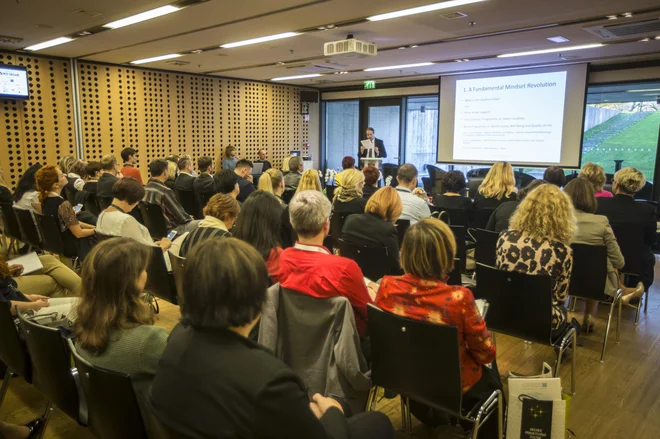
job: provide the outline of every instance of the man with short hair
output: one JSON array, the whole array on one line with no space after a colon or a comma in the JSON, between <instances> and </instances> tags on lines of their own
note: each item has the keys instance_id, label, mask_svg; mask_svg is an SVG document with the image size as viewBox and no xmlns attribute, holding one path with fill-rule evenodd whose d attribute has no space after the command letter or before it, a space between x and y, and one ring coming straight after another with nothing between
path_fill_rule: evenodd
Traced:
<instances>
[{"instance_id":1,"label":"man with short hair","mask_svg":"<svg viewBox=\"0 0 660 439\"><path fill-rule=\"evenodd\" d=\"M285 190L296 190L299 184L304 168L302 158L298 156L295 156L290 159L289 164L290 172L284 176Z\"/></svg>"},{"instance_id":2,"label":"man with short hair","mask_svg":"<svg viewBox=\"0 0 660 439\"><path fill-rule=\"evenodd\" d=\"M204 156L198 159L198 167L200 174L193 184L193 189L197 195L199 200L203 200L210 199L216 192L214 180L212 175L213 171L213 162L212 157Z\"/></svg>"},{"instance_id":3,"label":"man with short hair","mask_svg":"<svg viewBox=\"0 0 660 439\"><path fill-rule=\"evenodd\" d=\"M224 194L228 194L236 199L240 191L238 183L239 177L234 172L227 169L222 169L216 173L213 177L216 193Z\"/></svg>"},{"instance_id":4,"label":"man with short hair","mask_svg":"<svg viewBox=\"0 0 660 439\"><path fill-rule=\"evenodd\" d=\"M251 173L253 166L252 162L246 159L240 159L236 164L234 171L239 178L238 183L240 190L237 200L241 203L245 201L250 194L255 191L255 188L252 181L252 177Z\"/></svg>"},{"instance_id":5,"label":"man with short hair","mask_svg":"<svg viewBox=\"0 0 660 439\"><path fill-rule=\"evenodd\" d=\"M151 176L145 188L144 202L158 205L162 208L164 217L166 221L168 230L173 230L180 234L191 231L197 228L199 220L193 221L193 219L177 201L173 191L164 184L168 177L168 164L166 160L162 159L155 159L150 163L149 168Z\"/></svg>"},{"instance_id":6,"label":"man with short hair","mask_svg":"<svg viewBox=\"0 0 660 439\"><path fill-rule=\"evenodd\" d=\"M118 164L116 158L112 155L104 155L101 160L101 175L97 183L97 197L102 198L113 198L112 187L122 175L119 172Z\"/></svg>"},{"instance_id":7,"label":"man with short hair","mask_svg":"<svg viewBox=\"0 0 660 439\"><path fill-rule=\"evenodd\" d=\"M258 159L253 163L263 163L263 166L262 171L264 172L272 167L271 163L267 160L266 161L267 156L267 153L265 149L260 149L258 152Z\"/></svg>"},{"instance_id":8,"label":"man with short hair","mask_svg":"<svg viewBox=\"0 0 660 439\"><path fill-rule=\"evenodd\" d=\"M193 191L193 186L196 179L192 174L192 160L185 158L181 158L177 163L178 171L179 171L174 184L174 189L181 191Z\"/></svg>"},{"instance_id":9,"label":"man with short hair","mask_svg":"<svg viewBox=\"0 0 660 439\"><path fill-rule=\"evenodd\" d=\"M375 132L374 128L370 127L366 129L366 136L373 146L374 152L373 157L378 158L387 158L387 153L384 144L384 142L380 139L375 138ZM361 144L359 148L359 158L363 158L368 157L368 150Z\"/></svg>"},{"instance_id":10,"label":"man with short hair","mask_svg":"<svg viewBox=\"0 0 660 439\"><path fill-rule=\"evenodd\" d=\"M418 178L418 172L415 166L411 164L405 164L398 168L397 177L398 186L396 188L403 204L403 211L399 219L410 220L411 225L425 218L431 216L430 208L426 202L420 198L411 193L418 185L417 176Z\"/></svg>"},{"instance_id":11,"label":"man with short hair","mask_svg":"<svg viewBox=\"0 0 660 439\"><path fill-rule=\"evenodd\" d=\"M372 300L361 270L355 261L344 257L333 255L322 244L329 232L330 222L331 204L325 195L318 191L306 190L296 194L289 205L290 221L299 238L295 246L285 249L280 256L280 268L279 279L281 287L314 297L327 298L342 296L348 299L354 311L357 330L362 337L367 333L367 306Z\"/></svg>"},{"instance_id":12,"label":"man with short hair","mask_svg":"<svg viewBox=\"0 0 660 439\"><path fill-rule=\"evenodd\" d=\"M142 177L140 172L135 166L137 163L137 151L133 148L129 147L121 150L121 157L123 162L123 166L120 171L123 176L133 177L137 180L142 184Z\"/></svg>"}]
</instances>

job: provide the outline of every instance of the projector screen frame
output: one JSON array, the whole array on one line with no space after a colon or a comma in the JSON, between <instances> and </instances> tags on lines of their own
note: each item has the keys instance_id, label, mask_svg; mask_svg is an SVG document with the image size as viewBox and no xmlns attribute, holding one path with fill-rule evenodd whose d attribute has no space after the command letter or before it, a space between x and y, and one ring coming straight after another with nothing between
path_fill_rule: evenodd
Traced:
<instances>
[{"instance_id":1,"label":"projector screen frame","mask_svg":"<svg viewBox=\"0 0 660 439\"><path fill-rule=\"evenodd\" d=\"M18 101L29 100L31 95L30 92L30 87L28 71L26 66L8 64L0 63L0 69L4 69L20 71L25 72L26 81L27 85L27 95L25 96L21 95L17 95L5 94L0 93L0 99L7 100L16 100Z\"/></svg>"},{"instance_id":2,"label":"projector screen frame","mask_svg":"<svg viewBox=\"0 0 660 439\"><path fill-rule=\"evenodd\" d=\"M545 68L560 68L578 65L584 65L586 68L584 79L584 96L582 107L581 133L579 150L578 155L578 164L574 166L564 166L559 163L553 165L568 169L576 170L581 168L582 162L584 135L585 117L588 95L589 76L591 71L591 63L587 62L573 62L569 63L519 66L497 69L489 69L465 72L458 72L438 76L438 123L437 134L438 142L440 142L441 122L442 77L481 75L530 70ZM436 164L444 165L465 166L481 166L486 167L490 166L499 161L481 161L473 162L467 161L439 160L440 147L437 144L436 151ZM520 163L508 162L513 168L547 168L549 165L542 163Z\"/></svg>"}]
</instances>

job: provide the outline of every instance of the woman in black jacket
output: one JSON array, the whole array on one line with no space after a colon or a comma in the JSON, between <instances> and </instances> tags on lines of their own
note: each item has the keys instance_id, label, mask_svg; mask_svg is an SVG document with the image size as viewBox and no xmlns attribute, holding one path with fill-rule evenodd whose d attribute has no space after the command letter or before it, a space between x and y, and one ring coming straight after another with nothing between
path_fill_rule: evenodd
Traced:
<instances>
[{"instance_id":1,"label":"woman in black jacket","mask_svg":"<svg viewBox=\"0 0 660 439\"><path fill-rule=\"evenodd\" d=\"M182 310L182 319L171 334L151 388L151 400L157 417L175 438L284 438L291 439L356 438L373 438L394 439L394 431L388 418L380 412L368 412L346 420L339 402L316 393L311 401L302 380L286 365L257 344L248 339L249 332L259 320L268 285L268 272L264 260L252 246L235 238L212 238L195 247L188 256L183 281L185 304Z\"/></svg>"}]
</instances>

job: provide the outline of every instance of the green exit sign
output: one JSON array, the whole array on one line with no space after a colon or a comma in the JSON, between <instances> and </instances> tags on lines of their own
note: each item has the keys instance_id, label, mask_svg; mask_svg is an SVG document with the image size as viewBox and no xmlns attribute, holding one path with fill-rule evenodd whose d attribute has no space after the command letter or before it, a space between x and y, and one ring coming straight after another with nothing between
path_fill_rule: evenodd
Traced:
<instances>
[{"instance_id":1,"label":"green exit sign","mask_svg":"<svg viewBox=\"0 0 660 439\"><path fill-rule=\"evenodd\" d=\"M365 90L376 89L376 81L372 80L368 81L364 81L364 88Z\"/></svg>"}]
</instances>

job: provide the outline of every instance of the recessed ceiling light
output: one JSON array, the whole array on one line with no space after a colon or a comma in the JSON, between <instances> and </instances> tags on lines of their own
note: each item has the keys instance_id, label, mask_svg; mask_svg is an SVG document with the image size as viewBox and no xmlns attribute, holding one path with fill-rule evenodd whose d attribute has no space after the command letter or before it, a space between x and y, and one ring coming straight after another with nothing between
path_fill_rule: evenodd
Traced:
<instances>
[{"instance_id":1,"label":"recessed ceiling light","mask_svg":"<svg viewBox=\"0 0 660 439\"><path fill-rule=\"evenodd\" d=\"M656 40L660 40L660 36L656 36L655 39Z\"/></svg>"},{"instance_id":2,"label":"recessed ceiling light","mask_svg":"<svg viewBox=\"0 0 660 439\"><path fill-rule=\"evenodd\" d=\"M401 50L405 50L407 48L404 46L402 46L397 49Z\"/></svg>"},{"instance_id":3,"label":"recessed ceiling light","mask_svg":"<svg viewBox=\"0 0 660 439\"><path fill-rule=\"evenodd\" d=\"M524 56L542 54L580 50L601 47L604 45L599 43L598 44L594 44L575 46L564 47L560 47L549 49L521 52L506 54L499 55L496 57L501 58Z\"/></svg>"},{"instance_id":4,"label":"recessed ceiling light","mask_svg":"<svg viewBox=\"0 0 660 439\"><path fill-rule=\"evenodd\" d=\"M127 26L148 20L165 15L178 11L180 8L170 5L165 6L147 11L131 16L103 25L103 27L115 29Z\"/></svg>"},{"instance_id":5,"label":"recessed ceiling light","mask_svg":"<svg viewBox=\"0 0 660 439\"><path fill-rule=\"evenodd\" d=\"M633 17L633 13L629 12L625 12L627 13L623 13L622 16L626 18L630 18Z\"/></svg>"},{"instance_id":6,"label":"recessed ceiling light","mask_svg":"<svg viewBox=\"0 0 660 439\"><path fill-rule=\"evenodd\" d=\"M557 43L562 43L569 42L570 40L564 37L560 36L555 36L553 37L548 37L547 40Z\"/></svg>"},{"instance_id":7,"label":"recessed ceiling light","mask_svg":"<svg viewBox=\"0 0 660 439\"><path fill-rule=\"evenodd\" d=\"M638 41L640 42L646 42L650 41L650 38L644 38L640 40Z\"/></svg>"},{"instance_id":8,"label":"recessed ceiling light","mask_svg":"<svg viewBox=\"0 0 660 439\"><path fill-rule=\"evenodd\" d=\"M300 34L296 32L285 32L287 33L282 33L268 36L260 37L242 41L232 43L224 44L219 47L223 48L233 48L242 46L256 44L276 40L293 37Z\"/></svg>"},{"instance_id":9,"label":"recessed ceiling light","mask_svg":"<svg viewBox=\"0 0 660 439\"><path fill-rule=\"evenodd\" d=\"M617 20L618 18L618 16L616 15L610 15L606 17L609 20Z\"/></svg>"},{"instance_id":10,"label":"recessed ceiling light","mask_svg":"<svg viewBox=\"0 0 660 439\"><path fill-rule=\"evenodd\" d=\"M425 62L423 63L410 64L404 65L400 65L381 67L372 68L364 69L365 72L369 72L386 70L395 69L405 69L409 68L418 67L429 66L435 64L432 62Z\"/></svg>"},{"instance_id":11,"label":"recessed ceiling light","mask_svg":"<svg viewBox=\"0 0 660 439\"><path fill-rule=\"evenodd\" d=\"M60 37L55 39L34 45L26 47L24 50L32 51L36 51L62 44L67 43L74 40L72 38L66 37Z\"/></svg>"},{"instance_id":12,"label":"recessed ceiling light","mask_svg":"<svg viewBox=\"0 0 660 439\"><path fill-rule=\"evenodd\" d=\"M302 79L318 77L323 76L320 74L309 74L305 75L291 76L285 77L281 77L270 79L273 81L278 81L291 80Z\"/></svg>"},{"instance_id":13,"label":"recessed ceiling light","mask_svg":"<svg viewBox=\"0 0 660 439\"><path fill-rule=\"evenodd\" d=\"M149 58L132 61L129 63L134 64L142 64L154 62L159 61L176 58L183 56L184 55L178 54L168 54L166 55L165 55Z\"/></svg>"},{"instance_id":14,"label":"recessed ceiling light","mask_svg":"<svg viewBox=\"0 0 660 439\"><path fill-rule=\"evenodd\" d=\"M416 48L419 46L417 45L411 45L410 48Z\"/></svg>"},{"instance_id":15,"label":"recessed ceiling light","mask_svg":"<svg viewBox=\"0 0 660 439\"><path fill-rule=\"evenodd\" d=\"M406 9L388 13L381 14L369 17L367 17L367 20L372 21L380 21L395 18L412 15L428 12L460 6L485 1L487 0L449 0L451 1L446 1L413 8Z\"/></svg>"}]
</instances>

